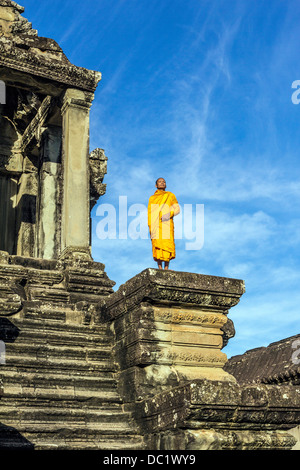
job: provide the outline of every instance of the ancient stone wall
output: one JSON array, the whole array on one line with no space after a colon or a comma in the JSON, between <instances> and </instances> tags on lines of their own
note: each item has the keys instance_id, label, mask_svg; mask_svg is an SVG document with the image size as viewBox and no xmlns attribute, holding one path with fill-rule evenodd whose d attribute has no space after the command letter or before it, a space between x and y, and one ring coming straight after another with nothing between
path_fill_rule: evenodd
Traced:
<instances>
[{"instance_id":1,"label":"ancient stone wall","mask_svg":"<svg viewBox=\"0 0 300 470\"><path fill-rule=\"evenodd\" d=\"M0 0L0 80L5 86L5 101L0 106L0 212L3 229L0 234L0 250L16 255L52 259L56 259L66 250L75 252L90 251L91 228L90 223L90 210L98 199L105 191L103 180L106 170L107 159L102 149L97 149L90 154L89 143L89 112L101 74L72 65L56 42L50 39L39 37L37 32L22 15L24 9L11 0Z\"/></svg>"}]
</instances>

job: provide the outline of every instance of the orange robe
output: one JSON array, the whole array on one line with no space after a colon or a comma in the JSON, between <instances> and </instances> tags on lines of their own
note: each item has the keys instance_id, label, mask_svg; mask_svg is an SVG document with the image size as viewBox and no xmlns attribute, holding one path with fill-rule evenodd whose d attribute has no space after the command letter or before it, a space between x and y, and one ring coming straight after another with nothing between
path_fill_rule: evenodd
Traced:
<instances>
[{"instance_id":1,"label":"orange robe","mask_svg":"<svg viewBox=\"0 0 300 470\"><path fill-rule=\"evenodd\" d=\"M178 214L179 214L180 210L177 200L174 194L170 192L157 189L153 196L150 197L148 205L148 223L152 245L153 257L155 261L159 260L168 262L176 257L174 237L174 224L173 217ZM169 221L162 221L162 216L169 213L170 217Z\"/></svg>"}]
</instances>

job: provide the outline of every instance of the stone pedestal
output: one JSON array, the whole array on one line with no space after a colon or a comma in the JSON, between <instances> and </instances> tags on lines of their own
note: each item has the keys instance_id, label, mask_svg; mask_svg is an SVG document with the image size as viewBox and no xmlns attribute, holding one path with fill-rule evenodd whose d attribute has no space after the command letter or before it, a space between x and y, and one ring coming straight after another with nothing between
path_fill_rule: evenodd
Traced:
<instances>
[{"instance_id":1,"label":"stone pedestal","mask_svg":"<svg viewBox=\"0 0 300 470\"><path fill-rule=\"evenodd\" d=\"M101 307L102 313L112 320L112 327L115 334L115 357L120 366L120 387L125 399L129 401L141 398L175 386L186 381L197 379L208 379L235 382L235 378L222 369L228 358L221 350L223 346L223 329L227 321L228 310L239 302L240 297L244 292L244 281L189 273L147 269L120 287L118 291L104 300Z\"/></svg>"}]
</instances>

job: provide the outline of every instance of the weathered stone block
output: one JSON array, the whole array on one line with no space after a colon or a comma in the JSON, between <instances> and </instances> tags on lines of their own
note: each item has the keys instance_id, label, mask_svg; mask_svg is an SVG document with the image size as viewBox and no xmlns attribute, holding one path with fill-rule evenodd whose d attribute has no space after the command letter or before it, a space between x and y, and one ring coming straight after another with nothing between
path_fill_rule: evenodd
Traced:
<instances>
[{"instance_id":1,"label":"weathered stone block","mask_svg":"<svg viewBox=\"0 0 300 470\"><path fill-rule=\"evenodd\" d=\"M294 389L289 387L285 390L272 386L260 386L242 387L231 382L204 380L197 380L143 400L135 406L135 416L147 436L147 440L152 449L219 450L289 449L295 444L295 440L289 431L300 421L298 392Z\"/></svg>"},{"instance_id":2,"label":"weathered stone block","mask_svg":"<svg viewBox=\"0 0 300 470\"><path fill-rule=\"evenodd\" d=\"M77 303L83 302L87 304L86 310L90 311L89 315L94 316L91 312L92 308L102 297L112 293L114 282L109 279L105 273L103 264L87 260L75 260L74 262L66 260L46 260L12 256L0 251L0 317L28 313L33 305L35 311L38 304L41 312L45 308L52 309L61 306L63 310L75 312Z\"/></svg>"},{"instance_id":3,"label":"weathered stone block","mask_svg":"<svg viewBox=\"0 0 300 470\"><path fill-rule=\"evenodd\" d=\"M237 304L244 291L244 281L195 274L147 269L120 287L117 292L104 299L100 306L101 314L112 319L112 327L115 334L115 357L122 370L120 387L126 396L126 369L130 377L129 380L132 386L128 387L128 397L133 397L135 388L137 397L143 396L142 390L144 386L144 394L152 393L175 384L173 379L177 376L176 383L197 378L208 378L234 381L236 380L222 369L228 358L221 350L223 346L223 328L227 321L227 315L229 308Z\"/></svg>"}]
</instances>

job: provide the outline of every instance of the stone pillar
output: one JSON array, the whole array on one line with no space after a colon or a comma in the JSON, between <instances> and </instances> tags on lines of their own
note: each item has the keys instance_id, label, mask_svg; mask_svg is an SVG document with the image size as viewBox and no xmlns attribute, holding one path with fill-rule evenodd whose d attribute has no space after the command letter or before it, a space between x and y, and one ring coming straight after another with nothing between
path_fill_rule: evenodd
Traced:
<instances>
[{"instance_id":1,"label":"stone pillar","mask_svg":"<svg viewBox=\"0 0 300 470\"><path fill-rule=\"evenodd\" d=\"M28 157L24 157L23 172L19 180L18 187L18 192L16 200L17 208L16 228L17 238L17 243L16 254L20 256L31 257L36 257L36 247L35 243L36 237L36 215L38 186L38 176L37 169Z\"/></svg>"},{"instance_id":2,"label":"stone pillar","mask_svg":"<svg viewBox=\"0 0 300 470\"><path fill-rule=\"evenodd\" d=\"M55 259L60 255L61 211L60 197L61 189L61 159L62 131L60 127L56 126L50 126L43 132L42 145L41 165L39 176L39 186L38 229L37 254L38 258L49 259Z\"/></svg>"},{"instance_id":3,"label":"stone pillar","mask_svg":"<svg viewBox=\"0 0 300 470\"><path fill-rule=\"evenodd\" d=\"M101 305L101 314L112 320L112 328L115 334L115 358L120 366L120 387L125 400L131 402L173 387L190 380L201 379L217 380L235 383L235 378L223 370L223 366L227 361L227 355L221 351L223 344L223 328L227 321L228 310L238 303L244 291L244 281L197 274L147 269L120 287L118 291L104 300Z\"/></svg>"},{"instance_id":4,"label":"stone pillar","mask_svg":"<svg viewBox=\"0 0 300 470\"><path fill-rule=\"evenodd\" d=\"M62 113L63 123L62 156L63 170L63 199L62 216L61 239L62 250L68 251L79 252L83 250L90 251L90 205L89 182L89 111L94 95L91 93L84 92L76 89L68 89L65 93L63 100Z\"/></svg>"}]
</instances>

